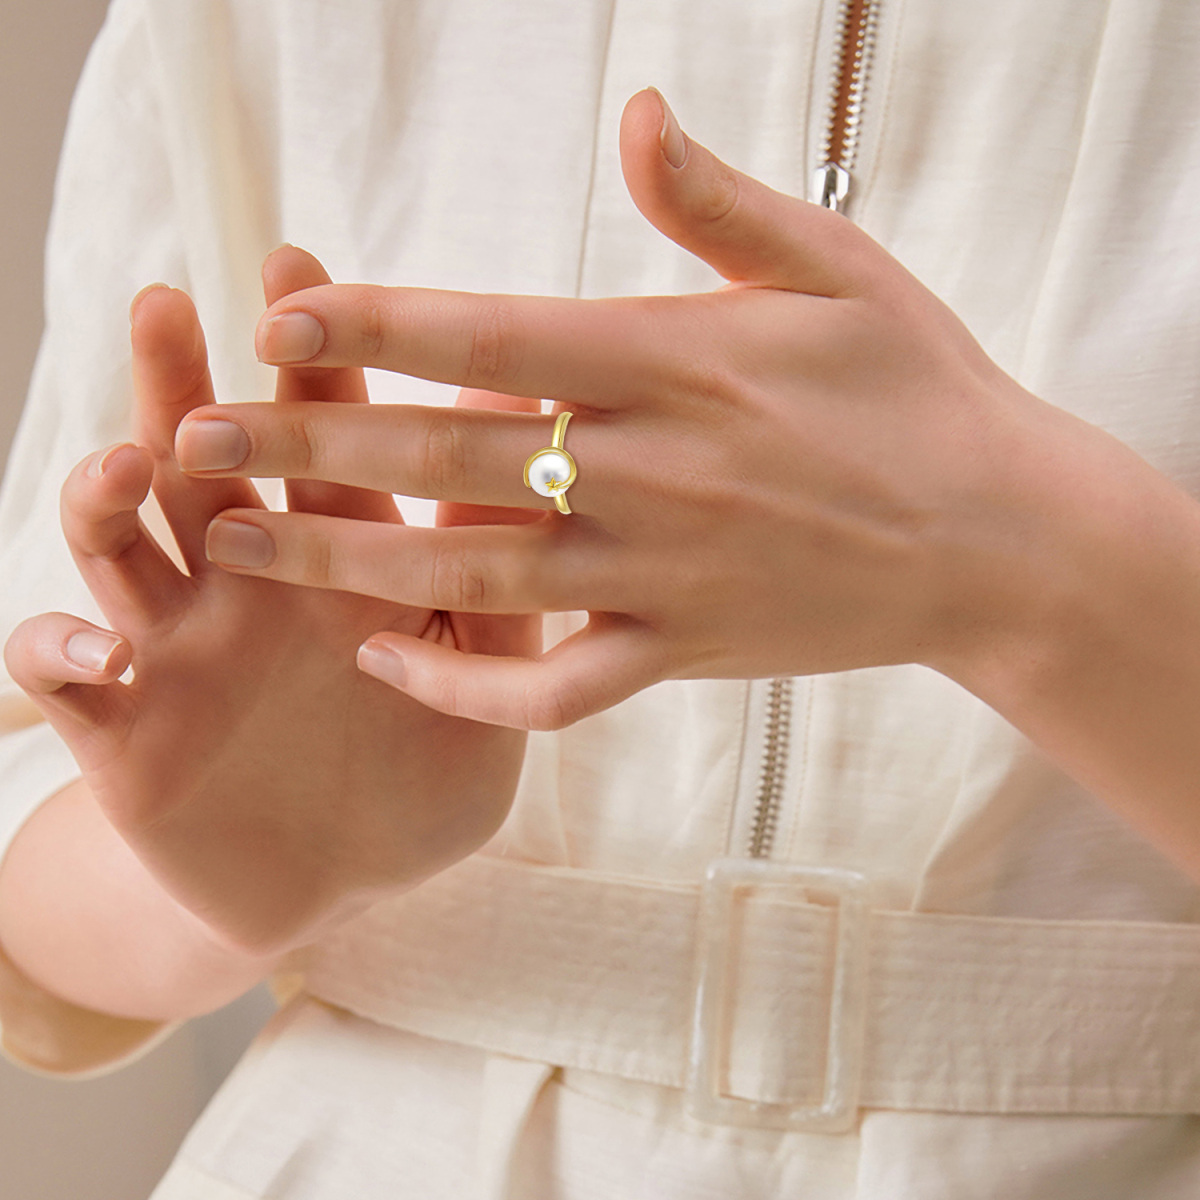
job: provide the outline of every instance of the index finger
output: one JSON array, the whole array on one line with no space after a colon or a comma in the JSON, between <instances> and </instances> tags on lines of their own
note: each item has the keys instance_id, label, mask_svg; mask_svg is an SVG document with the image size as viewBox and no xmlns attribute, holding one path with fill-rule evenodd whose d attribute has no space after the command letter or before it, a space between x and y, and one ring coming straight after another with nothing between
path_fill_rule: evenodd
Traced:
<instances>
[{"instance_id":1,"label":"index finger","mask_svg":"<svg viewBox=\"0 0 1200 1200\"><path fill-rule=\"evenodd\" d=\"M131 307L132 381L136 400L133 425L137 441L151 450L155 459L153 489L190 572L194 575L211 569L203 550L207 526L216 513L230 507L265 508L251 481L237 478L195 479L182 474L175 460L173 445L176 426L190 409L215 403L204 336L193 301L186 293L163 286L151 286L137 294Z\"/></svg>"},{"instance_id":2,"label":"index finger","mask_svg":"<svg viewBox=\"0 0 1200 1200\"><path fill-rule=\"evenodd\" d=\"M420 288L337 284L314 287L274 303L260 319L255 338L259 360L275 365L363 366L380 368L434 381L518 396L539 396L603 408L620 408L647 398L688 391L709 376L696 361L695 345L711 342L711 331L700 342L686 335L688 324L702 319L696 296L661 296L590 299L476 293Z\"/></svg>"}]
</instances>

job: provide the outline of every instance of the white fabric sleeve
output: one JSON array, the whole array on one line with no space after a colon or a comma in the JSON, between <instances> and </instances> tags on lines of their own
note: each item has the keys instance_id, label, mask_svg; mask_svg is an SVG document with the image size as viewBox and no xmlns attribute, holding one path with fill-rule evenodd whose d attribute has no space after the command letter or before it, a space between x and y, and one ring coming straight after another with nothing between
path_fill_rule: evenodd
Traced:
<instances>
[{"instance_id":1,"label":"white fabric sleeve","mask_svg":"<svg viewBox=\"0 0 1200 1200\"><path fill-rule=\"evenodd\" d=\"M157 73L141 0L115 0L86 62L70 110L55 189L46 254L46 324L25 409L13 444L0 496L0 637L6 638L22 619L44 611L65 611L108 626L71 561L59 524L58 497L64 478L83 455L129 436L131 423L128 308L133 295L148 282L159 280L188 287L162 123ZM89 1078L119 1068L141 1056L179 1025L130 1020L79 1008L45 992L19 973L0 947L0 1053L20 1067L36 1072ZM0 671L0 861L27 818L80 773L71 755L6 672Z\"/></svg>"}]
</instances>

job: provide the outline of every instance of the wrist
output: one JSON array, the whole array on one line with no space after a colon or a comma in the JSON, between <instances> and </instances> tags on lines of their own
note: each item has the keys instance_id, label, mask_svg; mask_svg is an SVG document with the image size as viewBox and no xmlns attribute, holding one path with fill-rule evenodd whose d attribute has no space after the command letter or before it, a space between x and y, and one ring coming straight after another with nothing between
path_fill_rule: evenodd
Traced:
<instances>
[{"instance_id":1,"label":"wrist","mask_svg":"<svg viewBox=\"0 0 1200 1200\"><path fill-rule=\"evenodd\" d=\"M978 638L963 642L964 650L928 663L975 694L1039 747L1060 769L1125 820L1194 879L1200 880L1200 742L1196 737L1196 714L1200 709L1200 503L1112 436L1085 424L1087 433L1070 442L1045 444L1046 469L1024 499L1040 492L1039 520L1020 568L1011 570L1003 619L993 609Z\"/></svg>"},{"instance_id":2,"label":"wrist","mask_svg":"<svg viewBox=\"0 0 1200 1200\"><path fill-rule=\"evenodd\" d=\"M967 597L946 620L948 632L926 664L957 681L1010 719L1038 695L1099 668L1103 659L1123 652L1151 611L1173 604L1169 593L1182 557L1196 547L1200 506L1125 444L1103 430L1039 400L1036 407L1023 410L1017 434L1005 441L989 489L995 516L974 549L976 565Z\"/></svg>"}]
</instances>

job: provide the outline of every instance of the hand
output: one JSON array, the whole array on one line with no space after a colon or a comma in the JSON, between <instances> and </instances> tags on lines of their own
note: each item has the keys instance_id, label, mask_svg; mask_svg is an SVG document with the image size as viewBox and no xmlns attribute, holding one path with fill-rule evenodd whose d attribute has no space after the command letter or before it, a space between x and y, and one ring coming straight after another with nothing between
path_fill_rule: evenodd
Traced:
<instances>
[{"instance_id":1,"label":"hand","mask_svg":"<svg viewBox=\"0 0 1200 1200\"><path fill-rule=\"evenodd\" d=\"M495 832L510 808L523 757L525 734L436 713L355 669L352 654L364 637L380 629L462 651L535 655L540 649L540 617L446 614L345 593L304 589L218 571L203 557L204 532L214 514L230 506L262 516L267 511L248 480L196 481L178 472L171 450L176 425L186 411L214 400L196 311L184 293L158 287L135 299L132 331L137 441L94 454L74 468L62 491L63 526L75 561L116 634L64 614L44 614L18 626L5 649L8 668L69 746L106 817L170 894L207 924L221 944L250 953L277 954L311 940L389 891L410 886L472 852ZM288 481L288 501L293 512L324 512L380 528L403 528L391 495L325 484ZM352 407L367 400L360 369L334 371L282 370L274 410L284 417L299 406ZM268 303L295 289L329 281L316 259L288 246L270 257L263 273ZM151 484L191 575L179 571L137 517ZM465 393L463 403L505 403L519 411L537 402ZM530 514L480 509L470 519L527 519ZM446 508L438 516L450 523L465 515ZM132 661L135 676L128 685L118 679Z\"/></svg>"},{"instance_id":2,"label":"hand","mask_svg":"<svg viewBox=\"0 0 1200 1200\"><path fill-rule=\"evenodd\" d=\"M321 478L399 493L499 506L542 506L543 519L511 528L416 529L303 515L226 510L210 530L209 555L232 571L452 610L510 613L587 609L590 623L540 658L483 656L389 632L370 638L359 658L363 667L440 711L521 728L560 729L660 679L806 674L910 662L944 667L972 645L1026 619L1039 572L1038 506L1027 493L1047 460L1063 461L1091 428L1029 394L993 364L953 313L867 235L840 215L773 190L727 166L675 128L662 135L679 168L660 151L661 101L648 89L627 104L621 127L622 166L631 197L652 224L731 281L714 293L586 300L357 286L317 287L272 305L259 324L260 358L327 368L361 364L506 393L551 397L574 412L565 440L579 467L565 516L525 487L520 474L527 455L548 443L554 415L439 410L417 405L356 408L231 406L194 410L180 429L176 450L184 467L197 473ZM241 428L240 462L202 459L196 440L217 417ZM257 558L228 554L231 530L257 534Z\"/></svg>"}]
</instances>

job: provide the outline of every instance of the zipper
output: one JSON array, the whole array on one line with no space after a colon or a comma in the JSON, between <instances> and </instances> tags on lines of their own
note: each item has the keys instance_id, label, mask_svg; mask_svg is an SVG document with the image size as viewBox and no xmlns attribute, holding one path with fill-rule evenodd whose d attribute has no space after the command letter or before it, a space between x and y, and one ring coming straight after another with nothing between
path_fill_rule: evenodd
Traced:
<instances>
[{"instance_id":1,"label":"zipper","mask_svg":"<svg viewBox=\"0 0 1200 1200\"><path fill-rule=\"evenodd\" d=\"M849 195L860 138L862 113L875 50L881 0L840 0L835 41L837 58L832 80L820 165L813 173L809 200L839 212ZM769 858L778 826L790 743L793 677L772 678L767 703L766 736L760 772L756 805L746 851L751 858Z\"/></svg>"},{"instance_id":2,"label":"zipper","mask_svg":"<svg viewBox=\"0 0 1200 1200\"><path fill-rule=\"evenodd\" d=\"M841 0L838 20L837 63L833 76L820 165L814 170L808 199L834 211L841 211L851 187L861 128L862 110L873 61L881 0Z\"/></svg>"},{"instance_id":3,"label":"zipper","mask_svg":"<svg viewBox=\"0 0 1200 1200\"><path fill-rule=\"evenodd\" d=\"M789 748L791 724L792 676L771 679L767 708L766 741L754 817L750 832L747 853L752 858L768 858L777 828L783 793L783 784Z\"/></svg>"}]
</instances>

